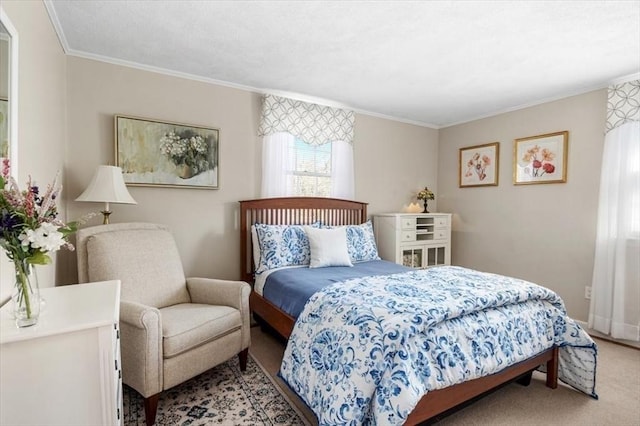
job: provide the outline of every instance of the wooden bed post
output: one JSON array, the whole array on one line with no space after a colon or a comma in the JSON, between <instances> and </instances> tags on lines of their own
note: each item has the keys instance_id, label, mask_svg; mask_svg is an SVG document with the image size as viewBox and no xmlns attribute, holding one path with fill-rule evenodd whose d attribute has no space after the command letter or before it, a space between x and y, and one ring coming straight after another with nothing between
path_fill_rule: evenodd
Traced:
<instances>
[{"instance_id":1,"label":"wooden bed post","mask_svg":"<svg viewBox=\"0 0 640 426\"><path fill-rule=\"evenodd\" d=\"M546 379L546 386L552 389L556 389L558 385L558 354L559 350L557 346L553 346L553 351L552 358L546 362L546 368L547 372Z\"/></svg>"},{"instance_id":2,"label":"wooden bed post","mask_svg":"<svg viewBox=\"0 0 640 426\"><path fill-rule=\"evenodd\" d=\"M241 201L240 222L240 232L241 266L241 280L251 283L253 283L253 277L251 273L248 273L247 262L247 254L249 249L248 244L248 240L250 229L251 224L247 225L247 210L243 206ZM249 260L252 261L250 254L249 256Z\"/></svg>"}]
</instances>

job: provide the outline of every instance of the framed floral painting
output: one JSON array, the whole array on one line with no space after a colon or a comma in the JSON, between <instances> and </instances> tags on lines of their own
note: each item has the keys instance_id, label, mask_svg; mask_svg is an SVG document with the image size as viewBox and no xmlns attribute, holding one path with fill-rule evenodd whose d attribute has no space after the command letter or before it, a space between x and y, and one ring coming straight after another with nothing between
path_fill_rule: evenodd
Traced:
<instances>
[{"instance_id":1,"label":"framed floral painting","mask_svg":"<svg viewBox=\"0 0 640 426\"><path fill-rule=\"evenodd\" d=\"M513 178L514 185L550 183L566 183L567 169L568 135L568 131L547 134L516 139L514 145Z\"/></svg>"},{"instance_id":2,"label":"framed floral painting","mask_svg":"<svg viewBox=\"0 0 640 426\"><path fill-rule=\"evenodd\" d=\"M115 115L115 137L116 165L122 168L125 183L130 186L156 186L213 189L218 189L219 147L219 129L143 118Z\"/></svg>"},{"instance_id":3,"label":"framed floral painting","mask_svg":"<svg viewBox=\"0 0 640 426\"><path fill-rule=\"evenodd\" d=\"M459 149L459 187L497 186L499 181L499 142L485 144L467 147Z\"/></svg>"}]
</instances>

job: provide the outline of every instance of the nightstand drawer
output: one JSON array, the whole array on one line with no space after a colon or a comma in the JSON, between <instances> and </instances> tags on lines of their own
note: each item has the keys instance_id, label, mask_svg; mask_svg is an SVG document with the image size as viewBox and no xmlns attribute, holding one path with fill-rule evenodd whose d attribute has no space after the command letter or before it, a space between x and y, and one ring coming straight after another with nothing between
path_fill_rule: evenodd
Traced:
<instances>
[{"instance_id":1,"label":"nightstand drawer","mask_svg":"<svg viewBox=\"0 0 640 426\"><path fill-rule=\"evenodd\" d=\"M444 240L449 238L449 231L446 229L436 229L434 230L433 239L436 240Z\"/></svg>"},{"instance_id":2,"label":"nightstand drawer","mask_svg":"<svg viewBox=\"0 0 640 426\"><path fill-rule=\"evenodd\" d=\"M448 227L449 225L449 219L446 217L439 217L435 218L435 225L441 227Z\"/></svg>"},{"instance_id":3,"label":"nightstand drawer","mask_svg":"<svg viewBox=\"0 0 640 426\"><path fill-rule=\"evenodd\" d=\"M402 242L405 242L416 241L416 232L414 231L402 231L400 235L400 238Z\"/></svg>"},{"instance_id":4,"label":"nightstand drawer","mask_svg":"<svg viewBox=\"0 0 640 426\"><path fill-rule=\"evenodd\" d=\"M401 226L401 229L410 229L415 230L416 226L416 218L414 217L409 217L405 218L402 218L400 222Z\"/></svg>"}]
</instances>

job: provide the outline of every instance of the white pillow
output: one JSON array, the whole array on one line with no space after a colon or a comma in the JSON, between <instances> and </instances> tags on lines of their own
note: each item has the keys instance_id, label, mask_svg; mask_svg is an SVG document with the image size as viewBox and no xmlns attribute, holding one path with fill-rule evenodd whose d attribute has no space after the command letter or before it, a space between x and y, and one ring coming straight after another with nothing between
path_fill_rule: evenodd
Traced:
<instances>
[{"instance_id":1,"label":"white pillow","mask_svg":"<svg viewBox=\"0 0 640 426\"><path fill-rule=\"evenodd\" d=\"M325 229L321 229L305 227L310 246L310 268L315 268L333 266L353 266L349 254L347 246L347 236L345 228Z\"/></svg>"}]
</instances>

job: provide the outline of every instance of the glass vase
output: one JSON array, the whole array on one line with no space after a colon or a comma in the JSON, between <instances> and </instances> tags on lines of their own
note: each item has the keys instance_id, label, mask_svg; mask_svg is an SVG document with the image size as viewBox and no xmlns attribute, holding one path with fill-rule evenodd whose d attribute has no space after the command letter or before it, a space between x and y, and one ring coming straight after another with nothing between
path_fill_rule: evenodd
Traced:
<instances>
[{"instance_id":1,"label":"glass vase","mask_svg":"<svg viewBox=\"0 0 640 426\"><path fill-rule=\"evenodd\" d=\"M12 297L16 325L19 327L28 327L37 324L41 309L39 286L34 266L30 264L25 260L14 261L15 273L15 285Z\"/></svg>"}]
</instances>

